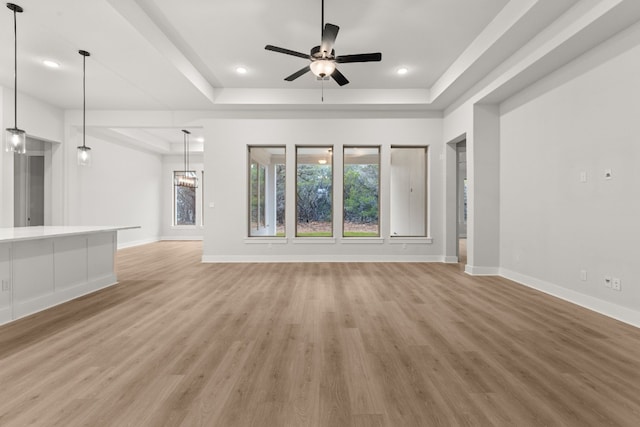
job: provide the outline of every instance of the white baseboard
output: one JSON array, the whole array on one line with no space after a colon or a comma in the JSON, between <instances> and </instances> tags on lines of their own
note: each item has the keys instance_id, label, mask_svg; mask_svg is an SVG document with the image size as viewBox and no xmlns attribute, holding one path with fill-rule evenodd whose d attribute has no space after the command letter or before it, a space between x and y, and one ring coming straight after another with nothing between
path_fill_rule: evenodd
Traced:
<instances>
[{"instance_id":1,"label":"white baseboard","mask_svg":"<svg viewBox=\"0 0 640 427\"><path fill-rule=\"evenodd\" d=\"M499 275L517 283L540 291L596 312L636 327L640 327L640 312L569 289L549 282L525 275L509 270L500 268Z\"/></svg>"},{"instance_id":2,"label":"white baseboard","mask_svg":"<svg viewBox=\"0 0 640 427\"><path fill-rule=\"evenodd\" d=\"M457 256L445 256L444 258L444 262L447 263L458 263L459 261Z\"/></svg>"},{"instance_id":3,"label":"white baseboard","mask_svg":"<svg viewBox=\"0 0 640 427\"><path fill-rule=\"evenodd\" d=\"M153 238L145 239L141 240L126 242L122 242L118 241L117 249L123 249L148 244L160 241L160 237L155 237Z\"/></svg>"},{"instance_id":4,"label":"white baseboard","mask_svg":"<svg viewBox=\"0 0 640 427\"><path fill-rule=\"evenodd\" d=\"M203 240L203 236L161 236L159 240L164 241L201 241Z\"/></svg>"},{"instance_id":5,"label":"white baseboard","mask_svg":"<svg viewBox=\"0 0 640 427\"><path fill-rule=\"evenodd\" d=\"M202 263L286 263L299 262L303 263L310 262L320 263L329 262L343 263L358 262L368 263L374 262L444 262L444 256L432 256L410 255L401 256L385 255L378 256L372 255L303 255L236 255L202 255Z\"/></svg>"},{"instance_id":6,"label":"white baseboard","mask_svg":"<svg viewBox=\"0 0 640 427\"><path fill-rule=\"evenodd\" d=\"M19 302L14 301L13 308L13 318L5 319L4 317L0 318L0 324L28 316L72 300L118 283L116 276L111 274L93 280L90 282L81 284L55 292L25 301ZM2 322L3 319L7 321Z\"/></svg>"},{"instance_id":7,"label":"white baseboard","mask_svg":"<svg viewBox=\"0 0 640 427\"><path fill-rule=\"evenodd\" d=\"M12 319L12 309L11 305L6 307L0 308L0 325L2 325L6 323L9 323Z\"/></svg>"},{"instance_id":8,"label":"white baseboard","mask_svg":"<svg viewBox=\"0 0 640 427\"><path fill-rule=\"evenodd\" d=\"M465 267L465 273L472 275L480 276L491 275L499 275L500 268L496 267L487 267L473 266L466 264Z\"/></svg>"}]
</instances>

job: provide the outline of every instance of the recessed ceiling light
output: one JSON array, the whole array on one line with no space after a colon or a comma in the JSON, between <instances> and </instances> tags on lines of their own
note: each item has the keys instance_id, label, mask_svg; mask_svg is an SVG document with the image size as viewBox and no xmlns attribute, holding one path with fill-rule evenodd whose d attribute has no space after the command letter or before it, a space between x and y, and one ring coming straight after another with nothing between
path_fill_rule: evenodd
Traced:
<instances>
[{"instance_id":1,"label":"recessed ceiling light","mask_svg":"<svg viewBox=\"0 0 640 427\"><path fill-rule=\"evenodd\" d=\"M43 64L48 67L51 68L59 68L60 66L60 64L54 61L50 60L43 60Z\"/></svg>"},{"instance_id":2,"label":"recessed ceiling light","mask_svg":"<svg viewBox=\"0 0 640 427\"><path fill-rule=\"evenodd\" d=\"M402 67L397 70L397 74L400 75L404 75L408 73L408 69L406 67Z\"/></svg>"},{"instance_id":3,"label":"recessed ceiling light","mask_svg":"<svg viewBox=\"0 0 640 427\"><path fill-rule=\"evenodd\" d=\"M196 140L197 142L202 143L205 141L203 137L197 137Z\"/></svg>"},{"instance_id":4,"label":"recessed ceiling light","mask_svg":"<svg viewBox=\"0 0 640 427\"><path fill-rule=\"evenodd\" d=\"M245 74L247 73L247 69L244 67L237 67L236 70L237 73L240 74Z\"/></svg>"}]
</instances>

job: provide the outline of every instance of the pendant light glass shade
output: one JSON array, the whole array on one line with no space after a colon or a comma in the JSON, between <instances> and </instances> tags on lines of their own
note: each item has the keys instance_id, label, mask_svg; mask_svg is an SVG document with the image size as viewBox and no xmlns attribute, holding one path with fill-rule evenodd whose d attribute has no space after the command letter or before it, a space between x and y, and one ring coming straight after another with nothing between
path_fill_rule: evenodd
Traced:
<instances>
[{"instance_id":1,"label":"pendant light glass shade","mask_svg":"<svg viewBox=\"0 0 640 427\"><path fill-rule=\"evenodd\" d=\"M174 185L181 187L197 188L198 184L198 179L195 171L191 171L189 168L189 138L190 132L187 130L181 130L184 134L184 170L180 172L176 172L174 179Z\"/></svg>"},{"instance_id":2,"label":"pendant light glass shade","mask_svg":"<svg viewBox=\"0 0 640 427\"><path fill-rule=\"evenodd\" d=\"M90 53L84 50L79 50L78 53L83 56L83 113L82 146L77 146L77 161L78 165L83 166L90 166L92 161L91 156L91 148L86 146L86 57L90 56Z\"/></svg>"},{"instance_id":3,"label":"pendant light glass shade","mask_svg":"<svg viewBox=\"0 0 640 427\"><path fill-rule=\"evenodd\" d=\"M25 131L20 129L14 128L7 128L5 137L6 139L6 143L5 147L7 152L12 152L20 154L26 153L26 135Z\"/></svg>"},{"instance_id":4,"label":"pendant light glass shade","mask_svg":"<svg viewBox=\"0 0 640 427\"><path fill-rule=\"evenodd\" d=\"M6 3L7 7L13 12L14 20L14 128L7 128L5 134L5 148L7 152L12 152L22 154L26 153L26 132L18 128L17 121L17 92L18 94L17 80L17 13L23 13L23 8L12 3Z\"/></svg>"},{"instance_id":5,"label":"pendant light glass shade","mask_svg":"<svg viewBox=\"0 0 640 427\"><path fill-rule=\"evenodd\" d=\"M92 161L91 153L91 149L90 147L82 146L78 146L77 149L77 161L78 165L83 166L91 166L91 159Z\"/></svg>"}]
</instances>

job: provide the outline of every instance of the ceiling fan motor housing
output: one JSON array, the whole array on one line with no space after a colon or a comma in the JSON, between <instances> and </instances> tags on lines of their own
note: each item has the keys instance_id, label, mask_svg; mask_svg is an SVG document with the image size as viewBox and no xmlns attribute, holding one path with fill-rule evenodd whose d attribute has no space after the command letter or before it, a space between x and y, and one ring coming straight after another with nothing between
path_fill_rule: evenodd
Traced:
<instances>
[{"instance_id":1,"label":"ceiling fan motor housing","mask_svg":"<svg viewBox=\"0 0 640 427\"><path fill-rule=\"evenodd\" d=\"M335 49L332 49L330 54L326 54L325 56L323 51L321 51L321 46L316 46L311 49L310 56L314 59L327 59L331 60L335 59Z\"/></svg>"}]
</instances>

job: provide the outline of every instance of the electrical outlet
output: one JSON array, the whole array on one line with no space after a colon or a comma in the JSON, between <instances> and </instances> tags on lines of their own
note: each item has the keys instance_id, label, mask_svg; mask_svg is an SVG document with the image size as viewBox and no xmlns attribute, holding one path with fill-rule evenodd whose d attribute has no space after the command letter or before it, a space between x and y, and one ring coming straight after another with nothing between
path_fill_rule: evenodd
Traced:
<instances>
[{"instance_id":1,"label":"electrical outlet","mask_svg":"<svg viewBox=\"0 0 640 427\"><path fill-rule=\"evenodd\" d=\"M587 270L580 270L580 277L581 281L587 281Z\"/></svg>"},{"instance_id":2,"label":"electrical outlet","mask_svg":"<svg viewBox=\"0 0 640 427\"><path fill-rule=\"evenodd\" d=\"M605 276L604 279L604 283L605 287L610 288L612 288L612 278L609 276Z\"/></svg>"},{"instance_id":3,"label":"electrical outlet","mask_svg":"<svg viewBox=\"0 0 640 427\"><path fill-rule=\"evenodd\" d=\"M2 290L3 292L8 291L10 291L10 281L8 280L4 280L3 278L2 283Z\"/></svg>"},{"instance_id":4,"label":"electrical outlet","mask_svg":"<svg viewBox=\"0 0 640 427\"><path fill-rule=\"evenodd\" d=\"M613 277L615 278L612 278L612 289L616 291L621 291L621 279L617 278Z\"/></svg>"}]
</instances>

